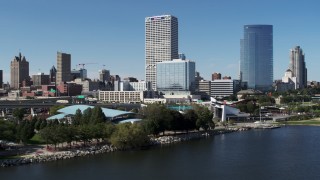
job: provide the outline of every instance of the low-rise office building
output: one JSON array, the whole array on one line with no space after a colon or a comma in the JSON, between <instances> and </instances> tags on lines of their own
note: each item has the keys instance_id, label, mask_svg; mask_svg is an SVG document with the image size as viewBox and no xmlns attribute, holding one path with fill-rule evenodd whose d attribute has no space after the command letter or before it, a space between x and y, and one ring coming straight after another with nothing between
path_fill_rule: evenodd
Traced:
<instances>
[{"instance_id":1,"label":"low-rise office building","mask_svg":"<svg viewBox=\"0 0 320 180\"><path fill-rule=\"evenodd\" d=\"M217 80L211 81L211 91L210 93L211 97L226 97L234 94L234 81L232 80L227 79L225 80Z\"/></svg>"},{"instance_id":2,"label":"low-rise office building","mask_svg":"<svg viewBox=\"0 0 320 180\"><path fill-rule=\"evenodd\" d=\"M100 91L98 92L99 96L98 96L99 101L107 102L124 103L130 103L143 102L144 96L144 92L142 91Z\"/></svg>"},{"instance_id":3,"label":"low-rise office building","mask_svg":"<svg viewBox=\"0 0 320 180\"><path fill-rule=\"evenodd\" d=\"M202 100L203 99L210 99L211 91L211 81L201 80L200 81L196 81L195 84L195 94L200 95L201 95Z\"/></svg>"},{"instance_id":4,"label":"low-rise office building","mask_svg":"<svg viewBox=\"0 0 320 180\"><path fill-rule=\"evenodd\" d=\"M145 81L135 82L124 81L120 83L124 84L119 87L122 87L121 91L150 91L151 89L151 84L152 83L148 82Z\"/></svg>"}]
</instances>

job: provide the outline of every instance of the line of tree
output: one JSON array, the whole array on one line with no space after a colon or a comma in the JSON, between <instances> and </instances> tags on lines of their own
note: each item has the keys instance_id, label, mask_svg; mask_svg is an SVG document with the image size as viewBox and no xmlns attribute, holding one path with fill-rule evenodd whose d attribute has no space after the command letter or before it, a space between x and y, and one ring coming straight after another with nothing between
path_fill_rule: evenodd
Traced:
<instances>
[{"instance_id":1,"label":"line of tree","mask_svg":"<svg viewBox=\"0 0 320 180\"><path fill-rule=\"evenodd\" d=\"M53 144L56 149L57 144L67 142L71 147L71 142L76 141L74 142L80 141L84 143L84 145L85 145L92 140L96 139L97 143L101 140L105 140L109 139L111 135L114 130L114 125L110 123L89 124L77 125L73 125L61 123L60 124L49 126L43 129L39 132L41 137L46 143L47 144Z\"/></svg>"},{"instance_id":2,"label":"line of tree","mask_svg":"<svg viewBox=\"0 0 320 180\"><path fill-rule=\"evenodd\" d=\"M162 132L163 134L167 131L185 131L187 132L191 130L200 130L200 128L204 130L213 129L215 126L212 120L213 115L211 111L207 108L202 106L195 105L193 108L186 111L182 114L179 112L168 108L164 105L155 104L151 104L142 109L141 112L145 117L142 122L142 125L147 133L157 135Z\"/></svg>"},{"instance_id":3,"label":"line of tree","mask_svg":"<svg viewBox=\"0 0 320 180\"><path fill-rule=\"evenodd\" d=\"M36 131L37 130L46 126L47 126L46 120L42 119L38 119L37 117L34 117L31 121L25 120L16 121L0 120L0 140L2 140L14 142L18 142L26 144L29 139L32 138Z\"/></svg>"},{"instance_id":4,"label":"line of tree","mask_svg":"<svg viewBox=\"0 0 320 180\"><path fill-rule=\"evenodd\" d=\"M212 120L212 113L205 107L199 106L195 106L191 109L186 111L182 114L177 111L169 109L164 105L151 104L144 108L140 111L144 116L143 120L139 123L127 123L115 125L105 116L100 107L89 108L83 111L78 109L73 117L69 120L51 120L49 121L35 117L30 121L23 120L16 122L12 121L0 121L0 139L4 140L27 143L30 138L36 133L39 133L40 137L48 144L52 144L56 147L58 144L67 142L71 147L71 142L81 141L85 146L93 140L97 142L103 141L105 143L110 143L120 149L134 148L149 145L149 134L158 135L162 132L163 134L167 131L187 131L204 129L202 130L214 129L214 124Z\"/></svg>"}]
</instances>

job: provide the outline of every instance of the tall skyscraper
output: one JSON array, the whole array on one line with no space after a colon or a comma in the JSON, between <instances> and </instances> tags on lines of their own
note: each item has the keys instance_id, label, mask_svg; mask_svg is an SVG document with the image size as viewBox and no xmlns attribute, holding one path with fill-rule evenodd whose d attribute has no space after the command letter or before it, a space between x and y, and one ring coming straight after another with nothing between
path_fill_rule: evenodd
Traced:
<instances>
[{"instance_id":1,"label":"tall skyscraper","mask_svg":"<svg viewBox=\"0 0 320 180\"><path fill-rule=\"evenodd\" d=\"M55 67L56 66L52 66L52 68L50 70L49 75L50 83L55 83L56 81L56 75L57 71Z\"/></svg>"},{"instance_id":2,"label":"tall skyscraper","mask_svg":"<svg viewBox=\"0 0 320 180\"><path fill-rule=\"evenodd\" d=\"M171 61L174 59L178 59L179 55L178 54L178 19L171 15L164 15L160 16L149 17L145 18L145 56L146 60L145 65L146 70L145 73L146 81L151 82L153 90L156 90L157 78L156 72L157 72L156 68L156 63L166 61Z\"/></svg>"},{"instance_id":3,"label":"tall skyscraper","mask_svg":"<svg viewBox=\"0 0 320 180\"><path fill-rule=\"evenodd\" d=\"M290 50L290 63L289 68L292 72L292 76L297 78L295 83L296 85L295 89L303 88L307 87L307 70L305 60L305 55L299 45Z\"/></svg>"},{"instance_id":4,"label":"tall skyscraper","mask_svg":"<svg viewBox=\"0 0 320 180\"><path fill-rule=\"evenodd\" d=\"M240 47L241 45L240 54L240 72L243 82L247 82L249 88L265 91L271 89L273 81L273 25L244 25L244 37L240 41Z\"/></svg>"},{"instance_id":5,"label":"tall skyscraper","mask_svg":"<svg viewBox=\"0 0 320 180\"><path fill-rule=\"evenodd\" d=\"M30 80L29 73L29 62L27 61L26 60L25 56L22 56L20 52L19 55L20 56L15 56L15 57L11 62L11 85L10 83L11 88L16 89L20 89L18 88L22 87L22 82L24 81L28 81Z\"/></svg>"},{"instance_id":6,"label":"tall skyscraper","mask_svg":"<svg viewBox=\"0 0 320 180\"><path fill-rule=\"evenodd\" d=\"M71 80L71 55L69 54L64 53L60 52L57 52L57 68L56 79L56 83L59 84L62 82L66 82Z\"/></svg>"},{"instance_id":7,"label":"tall skyscraper","mask_svg":"<svg viewBox=\"0 0 320 180\"><path fill-rule=\"evenodd\" d=\"M3 88L3 70L0 70L0 88Z\"/></svg>"}]
</instances>

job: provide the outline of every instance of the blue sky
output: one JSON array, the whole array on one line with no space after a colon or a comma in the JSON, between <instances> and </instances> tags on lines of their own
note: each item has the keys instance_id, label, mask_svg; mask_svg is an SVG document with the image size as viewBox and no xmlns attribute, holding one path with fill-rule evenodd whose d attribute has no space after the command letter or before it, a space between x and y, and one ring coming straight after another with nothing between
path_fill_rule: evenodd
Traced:
<instances>
[{"instance_id":1,"label":"blue sky","mask_svg":"<svg viewBox=\"0 0 320 180\"><path fill-rule=\"evenodd\" d=\"M112 74L118 74L122 77L131 76L144 79L145 70L144 43L145 37L144 30L144 18L150 16L168 14L176 16L179 22L179 51L186 54L187 58L196 61L196 68L204 78L209 80L211 73L217 72L237 78L238 74L240 54L240 40L243 35L243 24L273 24L274 38L274 79L280 79L288 67L289 59L289 49L299 44L306 54L306 63L308 70L308 80L320 80L318 67L320 67L320 55L319 51L320 37L319 11L320 1L316 0L270 0L266 1L252 0L203 0L199 1L179 0L89 0L0 0L0 69L4 70L4 82L10 81L10 61L21 51L26 57L30 64L30 75L35 74L40 71L47 74L52 65L56 65L56 52L60 51L72 54L72 69L79 63L98 63L86 65L90 78L97 78L99 69L104 67L110 70Z\"/></svg>"}]
</instances>

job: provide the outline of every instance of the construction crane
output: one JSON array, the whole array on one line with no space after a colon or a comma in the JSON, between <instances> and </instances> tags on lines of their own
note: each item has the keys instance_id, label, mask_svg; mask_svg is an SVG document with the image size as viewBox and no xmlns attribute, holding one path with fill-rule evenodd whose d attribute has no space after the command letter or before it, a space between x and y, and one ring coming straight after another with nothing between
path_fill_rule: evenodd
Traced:
<instances>
[{"instance_id":1,"label":"construction crane","mask_svg":"<svg viewBox=\"0 0 320 180\"><path fill-rule=\"evenodd\" d=\"M82 69L84 69L85 65L92 64L99 64L97 63L80 63L77 65L82 66Z\"/></svg>"}]
</instances>

